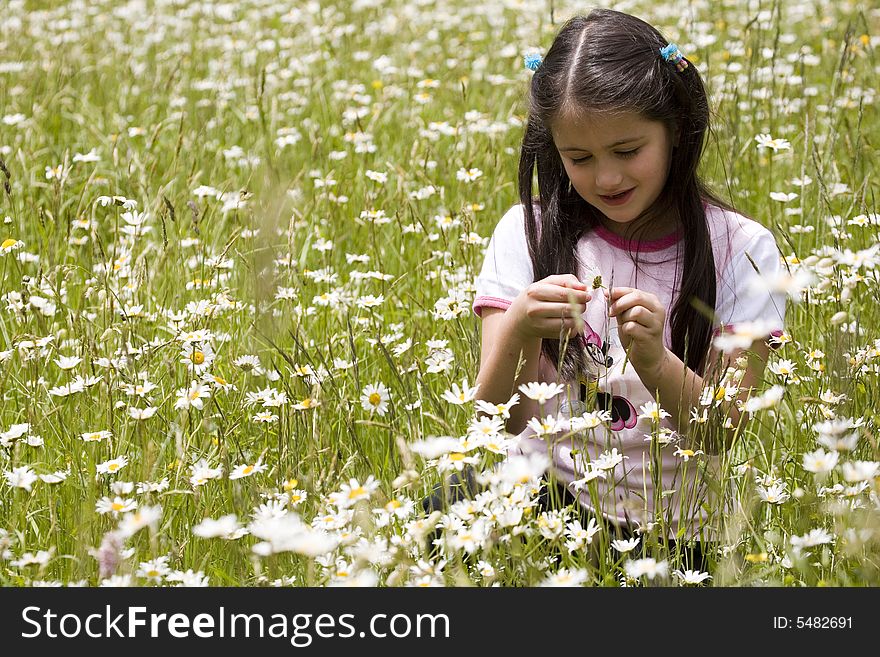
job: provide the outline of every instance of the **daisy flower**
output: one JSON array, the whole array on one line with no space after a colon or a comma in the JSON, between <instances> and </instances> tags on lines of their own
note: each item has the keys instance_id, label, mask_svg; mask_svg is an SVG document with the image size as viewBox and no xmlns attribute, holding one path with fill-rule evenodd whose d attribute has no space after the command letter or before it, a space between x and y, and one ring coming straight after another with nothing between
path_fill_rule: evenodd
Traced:
<instances>
[{"instance_id":1,"label":"daisy flower","mask_svg":"<svg viewBox=\"0 0 880 657\"><path fill-rule=\"evenodd\" d=\"M243 355L233 361L233 364L240 368L243 371L247 373L252 373L256 375L262 374L263 370L258 356L254 355Z\"/></svg>"},{"instance_id":2,"label":"daisy flower","mask_svg":"<svg viewBox=\"0 0 880 657\"><path fill-rule=\"evenodd\" d=\"M346 484L342 484L339 492L330 494L329 498L331 502L341 508L349 508L359 501L369 499L370 495L379 487L379 482L374 479L373 475L369 475L367 479L364 483L360 483L357 479L353 478Z\"/></svg>"},{"instance_id":3,"label":"daisy flower","mask_svg":"<svg viewBox=\"0 0 880 657\"><path fill-rule=\"evenodd\" d=\"M128 460L124 455L104 462L97 465L97 474L114 474L124 467L128 464Z\"/></svg>"},{"instance_id":4,"label":"daisy flower","mask_svg":"<svg viewBox=\"0 0 880 657\"><path fill-rule=\"evenodd\" d=\"M190 483L193 487L197 487L203 485L209 481L218 478L222 476L223 470L222 465L215 468L211 468L205 459L201 459L192 465L190 469L191 474L190 479Z\"/></svg>"},{"instance_id":5,"label":"daisy flower","mask_svg":"<svg viewBox=\"0 0 880 657\"><path fill-rule=\"evenodd\" d=\"M505 420L510 418L510 409L514 406L519 403L520 396L519 393L514 393L512 397L505 403L493 404L484 400L476 400L476 409L494 416L499 416Z\"/></svg>"},{"instance_id":6,"label":"daisy flower","mask_svg":"<svg viewBox=\"0 0 880 657\"><path fill-rule=\"evenodd\" d=\"M535 400L542 404L565 390L564 386L560 384L539 382L530 382L519 386L518 390L531 399Z\"/></svg>"},{"instance_id":7,"label":"daisy flower","mask_svg":"<svg viewBox=\"0 0 880 657\"><path fill-rule=\"evenodd\" d=\"M21 423L19 424L13 424L8 431L0 433L0 445L7 447L11 445L13 441L28 433L30 429L30 423Z\"/></svg>"},{"instance_id":8,"label":"daisy flower","mask_svg":"<svg viewBox=\"0 0 880 657\"><path fill-rule=\"evenodd\" d=\"M410 444L410 450L416 453L427 459L432 459L457 450L460 444L459 440L455 438L447 436L439 436L417 441Z\"/></svg>"},{"instance_id":9,"label":"daisy flower","mask_svg":"<svg viewBox=\"0 0 880 657\"><path fill-rule=\"evenodd\" d=\"M755 137L755 141L757 142L757 148L762 151L769 148L775 152L791 150L791 145L788 140L781 138L774 138L769 134L760 134Z\"/></svg>"},{"instance_id":10,"label":"daisy flower","mask_svg":"<svg viewBox=\"0 0 880 657\"><path fill-rule=\"evenodd\" d=\"M368 410L371 414L374 412L383 417L387 412L390 395L388 390L382 382L376 384L367 384L362 392L360 400L362 406L364 410Z\"/></svg>"},{"instance_id":11,"label":"daisy flower","mask_svg":"<svg viewBox=\"0 0 880 657\"><path fill-rule=\"evenodd\" d=\"M156 559L145 562L141 562L139 567L135 574L138 577L146 579L152 582L159 583L171 572L168 562L169 556L161 556Z\"/></svg>"},{"instance_id":12,"label":"daisy flower","mask_svg":"<svg viewBox=\"0 0 880 657\"><path fill-rule=\"evenodd\" d=\"M236 386L228 381L224 378L218 375L208 373L203 377L202 382L213 386L215 390L222 390L225 392L237 390Z\"/></svg>"},{"instance_id":13,"label":"daisy flower","mask_svg":"<svg viewBox=\"0 0 880 657\"><path fill-rule=\"evenodd\" d=\"M471 421L467 430L467 435L472 438L493 438L498 436L504 429L504 421L497 417L490 417L482 416Z\"/></svg>"},{"instance_id":14,"label":"daisy flower","mask_svg":"<svg viewBox=\"0 0 880 657\"><path fill-rule=\"evenodd\" d=\"M181 357L179 362L185 364L189 370L195 374L201 374L211 367L214 361L215 357L213 349L209 343L189 343L184 346L180 353Z\"/></svg>"},{"instance_id":15,"label":"daisy flower","mask_svg":"<svg viewBox=\"0 0 880 657\"><path fill-rule=\"evenodd\" d=\"M839 452L833 451L826 453L823 449L819 448L813 452L804 453L802 456L802 461L804 469L815 474L825 474L832 471L837 464L839 457Z\"/></svg>"},{"instance_id":16,"label":"daisy flower","mask_svg":"<svg viewBox=\"0 0 880 657\"><path fill-rule=\"evenodd\" d=\"M112 432L108 430L98 430L100 431L88 432L81 434L82 440L86 442L99 442L105 439L108 439L112 437Z\"/></svg>"},{"instance_id":17,"label":"daisy flower","mask_svg":"<svg viewBox=\"0 0 880 657\"><path fill-rule=\"evenodd\" d=\"M880 462L874 461L853 461L842 464L842 471L844 480L850 483L865 481L870 482L880 476Z\"/></svg>"},{"instance_id":18,"label":"daisy flower","mask_svg":"<svg viewBox=\"0 0 880 657\"><path fill-rule=\"evenodd\" d=\"M68 476L70 472L64 471L58 471L48 474L43 474L39 475L39 478L46 483L52 484L59 483L65 480Z\"/></svg>"},{"instance_id":19,"label":"daisy flower","mask_svg":"<svg viewBox=\"0 0 880 657\"><path fill-rule=\"evenodd\" d=\"M710 573L687 569L685 571L677 570L673 571L672 575L678 578L682 585L701 585L706 579L711 579Z\"/></svg>"},{"instance_id":20,"label":"daisy flower","mask_svg":"<svg viewBox=\"0 0 880 657\"><path fill-rule=\"evenodd\" d=\"M617 448L613 448L610 452L606 451L597 458L592 463L595 468L599 470L612 470L624 460L630 457L618 452Z\"/></svg>"},{"instance_id":21,"label":"daisy flower","mask_svg":"<svg viewBox=\"0 0 880 657\"><path fill-rule=\"evenodd\" d=\"M542 587L576 587L581 586L588 580L589 576L586 569L575 569L571 570L563 568L547 577L538 585Z\"/></svg>"},{"instance_id":22,"label":"daisy flower","mask_svg":"<svg viewBox=\"0 0 880 657\"><path fill-rule=\"evenodd\" d=\"M702 450L694 450L682 448L677 448L673 454L682 458L683 461L687 462L691 458L704 453Z\"/></svg>"},{"instance_id":23,"label":"daisy flower","mask_svg":"<svg viewBox=\"0 0 880 657\"><path fill-rule=\"evenodd\" d=\"M137 501L124 498L117 496L112 500L105 496L98 500L96 504L96 512L100 514L106 514L111 513L115 516L125 512L134 511L137 507Z\"/></svg>"},{"instance_id":24,"label":"daisy flower","mask_svg":"<svg viewBox=\"0 0 880 657\"><path fill-rule=\"evenodd\" d=\"M10 471L4 471L3 474L8 484L12 487L18 487L30 492L33 484L38 477L29 466L21 466L23 467L14 468Z\"/></svg>"},{"instance_id":25,"label":"daisy flower","mask_svg":"<svg viewBox=\"0 0 880 657\"><path fill-rule=\"evenodd\" d=\"M465 465L476 465L480 459L476 456L469 456L460 452L450 452L442 456L437 463L437 469L441 472L445 472L455 470L459 472L463 470Z\"/></svg>"},{"instance_id":26,"label":"daisy flower","mask_svg":"<svg viewBox=\"0 0 880 657\"><path fill-rule=\"evenodd\" d=\"M668 571L668 563L665 561L658 562L653 558L648 557L629 561L623 566L628 577L635 580L645 575L650 581L657 577L665 577Z\"/></svg>"},{"instance_id":27,"label":"daisy flower","mask_svg":"<svg viewBox=\"0 0 880 657\"><path fill-rule=\"evenodd\" d=\"M21 248L24 246L24 242L20 240L16 240L12 238L6 238L0 245L0 256L5 255L10 252Z\"/></svg>"},{"instance_id":28,"label":"daisy flower","mask_svg":"<svg viewBox=\"0 0 880 657\"><path fill-rule=\"evenodd\" d=\"M640 537L633 537L629 539L618 539L611 542L611 547L621 553L626 553L636 548L640 541Z\"/></svg>"},{"instance_id":29,"label":"daisy flower","mask_svg":"<svg viewBox=\"0 0 880 657\"><path fill-rule=\"evenodd\" d=\"M757 486L757 491L762 501L763 501L769 504L780 505L789 499L790 495L787 490L787 485L784 483L774 483L766 487L762 486Z\"/></svg>"},{"instance_id":30,"label":"daisy flower","mask_svg":"<svg viewBox=\"0 0 880 657\"><path fill-rule=\"evenodd\" d=\"M642 405L639 410L639 417L648 419L652 422L658 422L665 418L670 417L670 414L666 411L662 409L656 401L651 401Z\"/></svg>"},{"instance_id":31,"label":"daisy flower","mask_svg":"<svg viewBox=\"0 0 880 657\"><path fill-rule=\"evenodd\" d=\"M452 404L457 405L462 405L474 399L479 388L479 384L469 388L467 379L463 379L460 389L458 384L453 384L451 390L447 390L442 394L442 398Z\"/></svg>"},{"instance_id":32,"label":"daisy flower","mask_svg":"<svg viewBox=\"0 0 880 657\"><path fill-rule=\"evenodd\" d=\"M61 355L54 361L60 369L67 371L72 369L82 362L82 358L75 356L65 356Z\"/></svg>"},{"instance_id":33,"label":"daisy flower","mask_svg":"<svg viewBox=\"0 0 880 657\"><path fill-rule=\"evenodd\" d=\"M128 412L131 418L135 420L145 420L151 418L156 412L158 410L157 407L146 407L142 409L134 407L128 407Z\"/></svg>"},{"instance_id":34,"label":"daisy flower","mask_svg":"<svg viewBox=\"0 0 880 657\"><path fill-rule=\"evenodd\" d=\"M198 409L202 409L205 405L203 400L210 397L210 391L206 384L195 381L191 381L189 388L181 388L176 391L177 398L175 405L175 409L187 409L191 407Z\"/></svg>"},{"instance_id":35,"label":"daisy flower","mask_svg":"<svg viewBox=\"0 0 880 657\"><path fill-rule=\"evenodd\" d=\"M468 169L460 168L457 172L456 176L458 180L468 183L472 182L483 176L483 172L479 168L470 168Z\"/></svg>"},{"instance_id":36,"label":"daisy flower","mask_svg":"<svg viewBox=\"0 0 880 657\"><path fill-rule=\"evenodd\" d=\"M533 430L536 436L543 436L552 434L562 430L562 420L553 416L552 413L543 418L533 417L528 421L527 426Z\"/></svg>"},{"instance_id":37,"label":"daisy flower","mask_svg":"<svg viewBox=\"0 0 880 657\"><path fill-rule=\"evenodd\" d=\"M307 397L302 400L292 405L293 410L307 410L315 408L321 405L321 401L311 397Z\"/></svg>"},{"instance_id":38,"label":"daisy flower","mask_svg":"<svg viewBox=\"0 0 880 657\"><path fill-rule=\"evenodd\" d=\"M237 518L235 514L231 514L220 517L216 520L210 518L206 518L192 528L193 534L203 538L231 538L240 528Z\"/></svg>"},{"instance_id":39,"label":"daisy flower","mask_svg":"<svg viewBox=\"0 0 880 657\"><path fill-rule=\"evenodd\" d=\"M206 587L210 586L210 579L201 571L195 572L189 568L186 572L178 571L173 571L165 578L169 581L174 581L178 582L177 587Z\"/></svg>"},{"instance_id":40,"label":"daisy flower","mask_svg":"<svg viewBox=\"0 0 880 657\"><path fill-rule=\"evenodd\" d=\"M237 465L229 475L229 479L233 480L251 476L255 474L260 473L268 469L268 465L261 462L261 457L252 465Z\"/></svg>"}]
</instances>

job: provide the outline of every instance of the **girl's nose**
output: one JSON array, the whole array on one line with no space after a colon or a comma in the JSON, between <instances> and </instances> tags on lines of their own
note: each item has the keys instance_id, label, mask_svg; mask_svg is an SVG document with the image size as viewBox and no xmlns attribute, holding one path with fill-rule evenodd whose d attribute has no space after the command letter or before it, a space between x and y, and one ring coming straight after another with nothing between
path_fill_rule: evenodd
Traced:
<instances>
[{"instance_id":1,"label":"girl's nose","mask_svg":"<svg viewBox=\"0 0 880 657\"><path fill-rule=\"evenodd\" d=\"M597 170L596 175L596 186L600 193L608 192L611 193L616 192L622 182L623 177L620 171L614 167L602 167Z\"/></svg>"}]
</instances>

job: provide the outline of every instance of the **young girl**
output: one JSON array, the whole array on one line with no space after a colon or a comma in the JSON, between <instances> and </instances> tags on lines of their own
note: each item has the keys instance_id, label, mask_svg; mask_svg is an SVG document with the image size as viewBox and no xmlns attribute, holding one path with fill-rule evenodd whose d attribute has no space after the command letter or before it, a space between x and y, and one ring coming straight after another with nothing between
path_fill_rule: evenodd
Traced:
<instances>
[{"instance_id":1,"label":"young girl","mask_svg":"<svg viewBox=\"0 0 880 657\"><path fill-rule=\"evenodd\" d=\"M750 285L754 276L774 277L783 265L771 232L734 211L709 192L696 174L710 118L707 97L698 72L656 29L635 17L610 10L595 10L586 17L575 17L563 26L531 80L528 117L519 163L519 204L506 213L497 225L476 283L474 310L483 322L478 397L493 403L505 403L522 383L560 382L565 390L541 405L525 396L510 412L507 431L520 434L518 450L548 453L553 477L587 509L625 531L657 527L667 536L699 537L707 513L706 477L719 446L695 439L703 406L699 401L704 388L718 385L727 365L740 362L739 398L759 382L769 349L768 334L783 327L785 295L757 294ZM770 328L746 349L724 354L712 348L713 337L746 322L763 322ZM550 415L568 420L548 435L538 436L529 418ZM739 422L736 406L729 402L732 426Z\"/></svg>"}]
</instances>

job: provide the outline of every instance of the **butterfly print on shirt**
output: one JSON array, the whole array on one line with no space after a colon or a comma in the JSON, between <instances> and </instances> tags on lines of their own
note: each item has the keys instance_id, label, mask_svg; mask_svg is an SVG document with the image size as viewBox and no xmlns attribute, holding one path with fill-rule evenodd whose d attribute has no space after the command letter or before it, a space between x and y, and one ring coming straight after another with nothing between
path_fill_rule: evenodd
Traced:
<instances>
[{"instance_id":1,"label":"butterfly print on shirt","mask_svg":"<svg viewBox=\"0 0 880 657\"><path fill-rule=\"evenodd\" d=\"M612 419L610 426L612 431L619 431L625 428L633 428L638 420L636 411L632 403L624 397L615 395L599 390L596 381L589 382L582 378L579 380L581 400L587 401L588 391L595 394L596 404L596 409L610 412ZM613 359L608 353L609 345L603 343L600 336L585 322L585 332L582 338L583 345L590 358L598 365L607 369L613 365Z\"/></svg>"}]
</instances>

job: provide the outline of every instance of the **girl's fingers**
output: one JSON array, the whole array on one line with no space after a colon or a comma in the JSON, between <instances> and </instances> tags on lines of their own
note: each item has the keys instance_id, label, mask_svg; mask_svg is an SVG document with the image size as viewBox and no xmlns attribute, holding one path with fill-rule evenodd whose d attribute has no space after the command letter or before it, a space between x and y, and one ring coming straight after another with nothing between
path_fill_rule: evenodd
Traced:
<instances>
[{"instance_id":1,"label":"girl's fingers","mask_svg":"<svg viewBox=\"0 0 880 657\"><path fill-rule=\"evenodd\" d=\"M622 296L618 296L615 301L610 301L609 310L609 316L619 316L627 311L637 307L643 307L650 312L656 312L659 308L659 304L654 296L635 290ZM632 289L630 288L614 288L614 290L625 289ZM614 299L613 293L611 298Z\"/></svg>"},{"instance_id":2,"label":"girl's fingers","mask_svg":"<svg viewBox=\"0 0 880 657\"><path fill-rule=\"evenodd\" d=\"M644 306L636 306L617 315L618 325L628 322L630 322L650 328L657 323L658 317Z\"/></svg>"},{"instance_id":3,"label":"girl's fingers","mask_svg":"<svg viewBox=\"0 0 880 657\"><path fill-rule=\"evenodd\" d=\"M578 278L571 274L555 274L547 277L541 280L544 282L569 288L586 290L586 284L581 282Z\"/></svg>"},{"instance_id":4,"label":"girl's fingers","mask_svg":"<svg viewBox=\"0 0 880 657\"><path fill-rule=\"evenodd\" d=\"M593 296L585 290L576 289L559 285L547 285L541 287L542 300L563 303L568 303L571 299L576 303L580 303L584 304L590 301Z\"/></svg>"},{"instance_id":5,"label":"girl's fingers","mask_svg":"<svg viewBox=\"0 0 880 657\"><path fill-rule=\"evenodd\" d=\"M553 318L580 316L586 311L586 304L575 304L575 306L565 303L540 302L534 306L529 314L534 317Z\"/></svg>"}]
</instances>

